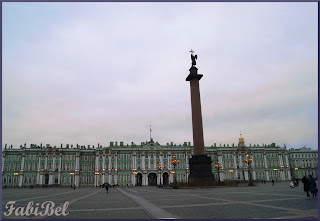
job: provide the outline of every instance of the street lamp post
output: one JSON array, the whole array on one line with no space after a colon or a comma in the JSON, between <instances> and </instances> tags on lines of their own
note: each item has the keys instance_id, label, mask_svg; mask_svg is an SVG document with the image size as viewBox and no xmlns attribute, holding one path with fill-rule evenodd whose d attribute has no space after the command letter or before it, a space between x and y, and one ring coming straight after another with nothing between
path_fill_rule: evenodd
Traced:
<instances>
[{"instance_id":1,"label":"street lamp post","mask_svg":"<svg viewBox=\"0 0 320 221\"><path fill-rule=\"evenodd\" d=\"M274 169L275 174L275 178L277 182L277 168Z\"/></svg>"},{"instance_id":2,"label":"street lamp post","mask_svg":"<svg viewBox=\"0 0 320 221\"><path fill-rule=\"evenodd\" d=\"M95 172L96 186L97 188L98 184L98 180L99 176L98 178L99 172Z\"/></svg>"},{"instance_id":3,"label":"street lamp post","mask_svg":"<svg viewBox=\"0 0 320 221\"><path fill-rule=\"evenodd\" d=\"M219 162L218 160L216 165L215 163L215 167L217 170L219 180L220 182L220 172L219 174L220 169L222 166Z\"/></svg>"},{"instance_id":4,"label":"street lamp post","mask_svg":"<svg viewBox=\"0 0 320 221\"><path fill-rule=\"evenodd\" d=\"M161 179L162 174L162 170L164 166L161 165L161 162L158 162L157 169L159 170L160 176L160 186L162 186Z\"/></svg>"},{"instance_id":5,"label":"street lamp post","mask_svg":"<svg viewBox=\"0 0 320 221\"><path fill-rule=\"evenodd\" d=\"M244 162L246 162L248 166L248 177L249 175L248 180L248 184L249 186L253 186L254 185L253 183L251 171L251 167L252 159L251 159L249 154L246 154L246 159L245 157Z\"/></svg>"},{"instance_id":6,"label":"street lamp post","mask_svg":"<svg viewBox=\"0 0 320 221\"><path fill-rule=\"evenodd\" d=\"M15 185L16 187L17 185L17 178L19 174L20 173L14 173L14 177L15 183L14 181Z\"/></svg>"},{"instance_id":7,"label":"street lamp post","mask_svg":"<svg viewBox=\"0 0 320 221\"><path fill-rule=\"evenodd\" d=\"M177 160L175 155L173 155L172 158L173 159L169 161L173 164L174 168L174 175L175 173L174 178L174 188L177 188L177 183L176 174L175 167L178 162L179 164L179 160Z\"/></svg>"},{"instance_id":8,"label":"street lamp post","mask_svg":"<svg viewBox=\"0 0 320 221\"><path fill-rule=\"evenodd\" d=\"M70 172L70 176L74 175L73 176L73 183L75 186L75 179L74 181L75 177L75 173L74 172ZM72 182L70 182L71 184L72 186Z\"/></svg>"},{"instance_id":9,"label":"street lamp post","mask_svg":"<svg viewBox=\"0 0 320 221\"><path fill-rule=\"evenodd\" d=\"M295 168L297 180L299 177L299 168Z\"/></svg>"}]
</instances>

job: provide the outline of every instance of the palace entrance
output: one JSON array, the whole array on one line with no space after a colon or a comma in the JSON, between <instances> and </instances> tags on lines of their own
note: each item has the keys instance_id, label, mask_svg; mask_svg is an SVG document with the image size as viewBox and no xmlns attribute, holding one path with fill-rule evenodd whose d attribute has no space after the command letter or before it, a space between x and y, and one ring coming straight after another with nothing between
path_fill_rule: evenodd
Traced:
<instances>
[{"instance_id":1,"label":"palace entrance","mask_svg":"<svg viewBox=\"0 0 320 221\"><path fill-rule=\"evenodd\" d=\"M45 184L48 184L49 182L49 174L45 174Z\"/></svg>"},{"instance_id":2,"label":"palace entrance","mask_svg":"<svg viewBox=\"0 0 320 221\"><path fill-rule=\"evenodd\" d=\"M136 185L138 186L142 186L142 174L140 173L139 172L136 176Z\"/></svg>"},{"instance_id":3,"label":"palace entrance","mask_svg":"<svg viewBox=\"0 0 320 221\"><path fill-rule=\"evenodd\" d=\"M155 173L149 173L148 176L148 185L151 186L156 186L157 184L157 174Z\"/></svg>"},{"instance_id":4,"label":"palace entrance","mask_svg":"<svg viewBox=\"0 0 320 221\"><path fill-rule=\"evenodd\" d=\"M164 186L168 186L169 184L169 176L167 172L166 172L164 173L163 174L163 181L162 181Z\"/></svg>"}]
</instances>

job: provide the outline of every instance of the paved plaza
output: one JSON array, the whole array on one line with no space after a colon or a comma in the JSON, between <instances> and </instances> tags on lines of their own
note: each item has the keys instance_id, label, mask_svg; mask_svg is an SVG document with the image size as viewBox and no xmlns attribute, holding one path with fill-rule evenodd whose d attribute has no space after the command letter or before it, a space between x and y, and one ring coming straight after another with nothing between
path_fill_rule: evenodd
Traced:
<instances>
[{"instance_id":1,"label":"paved plaza","mask_svg":"<svg viewBox=\"0 0 320 221\"><path fill-rule=\"evenodd\" d=\"M109 193L107 194L105 189L90 187L92 188L79 188L75 190L68 188L17 188L3 189L2 192L3 197L2 202L3 213L8 210L4 207L8 201L16 201L14 207L26 207L29 201L40 204L46 201L52 201L57 205L61 205L68 201L70 203L66 211L70 214L66 216L49 216L43 217L31 215L27 217L18 217L12 215L8 217L3 216L4 219L30 218L43 219L157 219L165 218L184 219L267 219L271 218L284 219L316 219L318 216L318 197L311 197L307 198L302 185L293 189L289 187L289 182L276 182L275 187L270 183L264 184L260 183L256 186L252 187L225 187L189 189L159 189L155 187L123 187L109 188Z\"/></svg>"}]
</instances>

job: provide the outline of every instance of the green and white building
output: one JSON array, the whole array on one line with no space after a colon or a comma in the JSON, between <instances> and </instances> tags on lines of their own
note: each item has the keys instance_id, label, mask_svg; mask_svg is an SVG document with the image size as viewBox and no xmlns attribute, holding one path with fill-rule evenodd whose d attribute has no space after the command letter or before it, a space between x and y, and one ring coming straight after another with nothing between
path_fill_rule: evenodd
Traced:
<instances>
[{"instance_id":1,"label":"green and white building","mask_svg":"<svg viewBox=\"0 0 320 221\"><path fill-rule=\"evenodd\" d=\"M25 144L18 149L11 146L2 150L2 185L13 186L45 185L52 186L69 186L74 184L78 186L98 186L104 183L123 185L152 185L163 184L167 185L173 182L176 175L177 182L187 182L189 171L188 162L193 153L190 142L178 145L171 143L161 145L152 139L148 142L125 144L121 142L110 142L109 146L104 147L99 144L97 148L89 146L69 145L58 147L49 145L43 146L31 145L28 149ZM207 154L212 160L212 170L217 180L248 180L251 174L252 180L290 180L292 176L301 179L304 175L313 174L317 179L318 169L318 151L305 148L288 150L284 147L279 147L274 144L266 145L245 145L244 138L240 135L238 145L213 145L205 148ZM175 167L171 161L174 155L179 162ZM156 166L163 166L161 172ZM250 166L247 165L250 158Z\"/></svg>"}]
</instances>

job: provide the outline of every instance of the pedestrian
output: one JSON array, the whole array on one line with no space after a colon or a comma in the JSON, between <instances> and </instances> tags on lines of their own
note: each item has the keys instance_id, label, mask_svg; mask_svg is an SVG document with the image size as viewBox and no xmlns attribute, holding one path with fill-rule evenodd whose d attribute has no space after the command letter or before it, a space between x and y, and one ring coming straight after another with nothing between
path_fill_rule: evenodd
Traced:
<instances>
[{"instance_id":1,"label":"pedestrian","mask_svg":"<svg viewBox=\"0 0 320 221\"><path fill-rule=\"evenodd\" d=\"M272 186L276 185L274 184L274 180L272 178Z\"/></svg>"},{"instance_id":2,"label":"pedestrian","mask_svg":"<svg viewBox=\"0 0 320 221\"><path fill-rule=\"evenodd\" d=\"M312 175L307 176L309 177L309 183L310 191L313 195L313 197L317 196L317 186L315 180L312 176Z\"/></svg>"},{"instance_id":3,"label":"pedestrian","mask_svg":"<svg viewBox=\"0 0 320 221\"><path fill-rule=\"evenodd\" d=\"M291 179L290 184L290 188L294 188L295 186L293 181Z\"/></svg>"},{"instance_id":4,"label":"pedestrian","mask_svg":"<svg viewBox=\"0 0 320 221\"><path fill-rule=\"evenodd\" d=\"M302 180L302 182L304 185L304 193L305 191L307 193L307 197L311 196L309 194L310 188L309 181L305 175Z\"/></svg>"},{"instance_id":5,"label":"pedestrian","mask_svg":"<svg viewBox=\"0 0 320 221\"><path fill-rule=\"evenodd\" d=\"M76 186L74 183L74 191L76 187Z\"/></svg>"},{"instance_id":6,"label":"pedestrian","mask_svg":"<svg viewBox=\"0 0 320 221\"><path fill-rule=\"evenodd\" d=\"M105 185L107 193L108 193L108 185Z\"/></svg>"}]
</instances>

